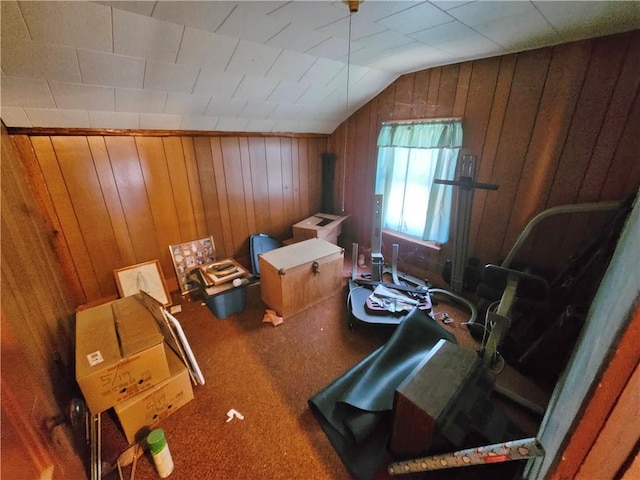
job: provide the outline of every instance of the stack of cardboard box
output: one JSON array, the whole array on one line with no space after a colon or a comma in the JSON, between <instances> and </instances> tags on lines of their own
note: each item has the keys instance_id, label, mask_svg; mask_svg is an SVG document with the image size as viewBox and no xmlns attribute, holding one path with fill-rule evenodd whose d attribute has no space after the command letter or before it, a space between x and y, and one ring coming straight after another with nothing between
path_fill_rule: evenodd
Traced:
<instances>
[{"instance_id":1,"label":"stack of cardboard box","mask_svg":"<svg viewBox=\"0 0 640 480\"><path fill-rule=\"evenodd\" d=\"M142 296L138 294L95 307L78 311L76 315L76 378L91 414L96 414L114 408L127 439L131 443L194 398L190 377L186 366L165 341L155 318L145 305Z\"/></svg>"}]
</instances>

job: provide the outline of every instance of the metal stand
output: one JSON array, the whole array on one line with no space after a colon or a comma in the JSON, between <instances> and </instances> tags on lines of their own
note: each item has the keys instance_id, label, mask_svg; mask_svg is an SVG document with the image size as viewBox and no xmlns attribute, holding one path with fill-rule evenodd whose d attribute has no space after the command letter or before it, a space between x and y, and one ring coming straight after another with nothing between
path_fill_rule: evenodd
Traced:
<instances>
[{"instance_id":1,"label":"metal stand","mask_svg":"<svg viewBox=\"0 0 640 480\"><path fill-rule=\"evenodd\" d=\"M371 242L371 254L372 280L374 281L383 282L383 276L384 258L381 250L382 248L382 242L381 238L382 232L382 215L383 195L378 194L374 196L374 206L373 210L374 214Z\"/></svg>"},{"instance_id":2,"label":"metal stand","mask_svg":"<svg viewBox=\"0 0 640 480\"><path fill-rule=\"evenodd\" d=\"M453 293L458 294L462 293L464 284L463 280L465 267L467 260L467 253L473 194L473 189L497 190L498 186L494 184L478 183L474 181L475 173L476 156L472 155L463 155L460 164L458 181L453 181L438 179L434 180L434 183L459 187L457 198L457 205L456 224L454 236L454 252L452 262L451 285Z\"/></svg>"}]
</instances>

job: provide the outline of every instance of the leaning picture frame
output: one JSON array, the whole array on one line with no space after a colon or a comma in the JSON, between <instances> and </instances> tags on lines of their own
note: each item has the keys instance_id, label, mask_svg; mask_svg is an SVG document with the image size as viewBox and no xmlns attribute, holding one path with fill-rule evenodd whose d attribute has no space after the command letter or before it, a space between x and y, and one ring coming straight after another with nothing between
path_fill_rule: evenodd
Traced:
<instances>
[{"instance_id":1,"label":"leaning picture frame","mask_svg":"<svg viewBox=\"0 0 640 480\"><path fill-rule=\"evenodd\" d=\"M189 278L190 271L197 267L204 267L215 262L216 258L215 244L212 236L207 237L179 244L169 245L169 249L177 276L177 280L182 296L198 288L197 284L193 283Z\"/></svg>"},{"instance_id":2,"label":"leaning picture frame","mask_svg":"<svg viewBox=\"0 0 640 480\"><path fill-rule=\"evenodd\" d=\"M151 296L164 306L168 306L172 303L169 291L166 284L159 260L148 261L114 270L114 274L119 295L124 297L136 294L141 291L146 293Z\"/></svg>"}]
</instances>

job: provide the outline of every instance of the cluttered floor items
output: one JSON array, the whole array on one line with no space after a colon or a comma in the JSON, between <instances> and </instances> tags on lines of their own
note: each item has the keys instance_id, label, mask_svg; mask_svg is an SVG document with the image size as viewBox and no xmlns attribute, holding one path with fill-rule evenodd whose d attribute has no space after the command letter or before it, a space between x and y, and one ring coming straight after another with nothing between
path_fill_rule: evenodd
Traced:
<instances>
[{"instance_id":1,"label":"cluttered floor items","mask_svg":"<svg viewBox=\"0 0 640 480\"><path fill-rule=\"evenodd\" d=\"M170 466L164 471L174 479L307 478L382 480L413 471L435 460L427 455L448 455L467 448L531 438L539 420L527 414L524 429L494 404L494 373L479 362L473 349L476 343L461 325L469 315L432 298L425 288L354 284L340 247L317 237L281 247L274 245L254 262L261 267L259 279L232 259L217 260L211 253L213 238L171 247L177 273L185 271L180 291L175 292L163 303L143 291L97 307L77 311L78 365L77 379L97 426L91 430L98 450L93 450L91 479L156 478L163 468L156 457L170 444ZM352 328L353 310L344 311L344 298L362 300L366 314L376 318L393 317L397 322L393 329ZM494 468L487 477L474 471L475 478L510 478ZM298 296L291 299L285 296L290 289ZM212 315L227 321L211 322Z\"/></svg>"}]
</instances>

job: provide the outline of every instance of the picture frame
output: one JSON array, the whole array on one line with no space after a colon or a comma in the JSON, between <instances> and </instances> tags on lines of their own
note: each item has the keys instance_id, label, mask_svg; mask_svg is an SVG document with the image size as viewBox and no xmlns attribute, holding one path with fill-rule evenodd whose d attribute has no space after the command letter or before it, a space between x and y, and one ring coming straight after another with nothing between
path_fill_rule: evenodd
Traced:
<instances>
[{"instance_id":1,"label":"picture frame","mask_svg":"<svg viewBox=\"0 0 640 480\"><path fill-rule=\"evenodd\" d=\"M159 260L148 261L114 270L114 275L118 291L120 297L124 297L136 294L141 291L146 293L155 299L164 306L168 306L172 303L169 291L164 278Z\"/></svg>"},{"instance_id":2,"label":"picture frame","mask_svg":"<svg viewBox=\"0 0 640 480\"><path fill-rule=\"evenodd\" d=\"M152 313L166 341L176 354L180 356L188 371L194 385L205 385L205 380L202 372L180 323L164 306L160 305L158 301L143 291L140 292L143 303L148 311Z\"/></svg>"},{"instance_id":3,"label":"picture frame","mask_svg":"<svg viewBox=\"0 0 640 480\"><path fill-rule=\"evenodd\" d=\"M205 267L215 262L216 258L215 244L212 236L173 245L169 245L169 249L176 273L177 280L182 296L197 289L198 285L188 278L190 271L197 267Z\"/></svg>"}]
</instances>

